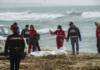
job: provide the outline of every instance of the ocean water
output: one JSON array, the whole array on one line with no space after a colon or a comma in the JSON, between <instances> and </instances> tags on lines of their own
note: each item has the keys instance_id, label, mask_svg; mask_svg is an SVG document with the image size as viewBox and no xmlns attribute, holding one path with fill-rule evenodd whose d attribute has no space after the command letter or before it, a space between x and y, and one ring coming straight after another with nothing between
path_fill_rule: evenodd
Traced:
<instances>
[{"instance_id":1,"label":"ocean water","mask_svg":"<svg viewBox=\"0 0 100 70\"><path fill-rule=\"evenodd\" d=\"M8 7L4 8L0 7L0 25L6 25L10 27L11 24L13 24L13 22L17 22L20 29L22 30L25 26L27 24L32 25L30 24L34 25L34 26L37 31L37 32L41 34L40 45L41 49L46 49L55 50L57 48L56 45L56 36L54 36L50 35L49 30L50 28L53 32L54 31L56 30L58 25L62 25L63 30L65 30L67 36L67 32L69 27L69 23L70 21L74 22L74 24L78 27L79 27L81 33L82 39L82 41L80 43L80 52L91 52L96 53L97 51L96 42L96 38L95 34L96 28L94 23L96 22L94 21L100 21L100 6L64 6L60 7L60 6L58 7L18 7L12 8ZM64 45L64 49L71 51L72 49L71 44L69 41L68 44L65 40Z\"/></svg>"}]
</instances>

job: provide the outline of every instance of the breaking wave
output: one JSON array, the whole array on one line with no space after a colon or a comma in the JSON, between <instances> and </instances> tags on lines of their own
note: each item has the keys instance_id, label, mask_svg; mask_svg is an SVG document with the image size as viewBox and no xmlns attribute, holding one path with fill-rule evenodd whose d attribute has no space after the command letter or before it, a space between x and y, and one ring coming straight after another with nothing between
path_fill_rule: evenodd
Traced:
<instances>
[{"instance_id":1,"label":"breaking wave","mask_svg":"<svg viewBox=\"0 0 100 70\"><path fill-rule=\"evenodd\" d=\"M83 12L81 16L85 18L98 17L100 17L100 12Z\"/></svg>"},{"instance_id":2,"label":"breaking wave","mask_svg":"<svg viewBox=\"0 0 100 70\"><path fill-rule=\"evenodd\" d=\"M59 18L62 18L66 16L80 16L84 18L90 18L95 17L93 18L98 17L100 17L100 12L78 12L71 10L72 11L67 11L67 12L63 14L64 13L59 14L53 13L35 13L30 11L20 12L0 12L0 20L7 21L20 20L26 21L31 20L32 21L37 20L41 21L39 20L50 20L51 18L51 20Z\"/></svg>"},{"instance_id":3,"label":"breaking wave","mask_svg":"<svg viewBox=\"0 0 100 70\"><path fill-rule=\"evenodd\" d=\"M73 15L78 16L80 16L86 18L94 18L92 17L96 18L94 17L100 17L100 12L78 12L71 10L73 11L67 11L66 14L69 15L75 16Z\"/></svg>"},{"instance_id":4,"label":"breaking wave","mask_svg":"<svg viewBox=\"0 0 100 70\"><path fill-rule=\"evenodd\" d=\"M5 13L0 12L0 20L8 21L17 20L27 20L25 21L30 20L44 20L51 19L55 19L66 16L62 14L58 14L46 13L35 13L28 11L25 12L3 12Z\"/></svg>"}]
</instances>

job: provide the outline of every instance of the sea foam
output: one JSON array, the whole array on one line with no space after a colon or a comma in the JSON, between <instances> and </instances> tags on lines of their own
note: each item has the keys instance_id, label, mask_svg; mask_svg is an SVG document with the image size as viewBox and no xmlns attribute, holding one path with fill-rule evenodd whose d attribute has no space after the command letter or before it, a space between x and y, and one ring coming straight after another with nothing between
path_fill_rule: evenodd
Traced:
<instances>
[{"instance_id":1,"label":"sea foam","mask_svg":"<svg viewBox=\"0 0 100 70\"><path fill-rule=\"evenodd\" d=\"M62 14L48 13L35 13L28 11L24 12L2 12L4 13L0 12L0 20L8 21L17 20L22 20L26 21L31 20L45 20L50 19L48 20L53 19L54 19L66 16Z\"/></svg>"}]
</instances>

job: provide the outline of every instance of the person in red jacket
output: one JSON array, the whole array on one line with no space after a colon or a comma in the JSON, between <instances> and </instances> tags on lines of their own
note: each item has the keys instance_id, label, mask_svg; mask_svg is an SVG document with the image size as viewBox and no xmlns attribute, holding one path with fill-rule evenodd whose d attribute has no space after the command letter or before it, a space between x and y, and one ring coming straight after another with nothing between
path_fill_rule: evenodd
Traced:
<instances>
[{"instance_id":1,"label":"person in red jacket","mask_svg":"<svg viewBox=\"0 0 100 70\"><path fill-rule=\"evenodd\" d=\"M13 32L13 27L18 25L17 24L15 21L11 26L10 30L11 29Z\"/></svg>"},{"instance_id":2,"label":"person in red jacket","mask_svg":"<svg viewBox=\"0 0 100 70\"><path fill-rule=\"evenodd\" d=\"M28 53L32 52L31 51L32 43L31 45L31 40L34 34L37 34L37 31L35 30L33 25L30 25L30 37L29 44Z\"/></svg>"},{"instance_id":3,"label":"person in red jacket","mask_svg":"<svg viewBox=\"0 0 100 70\"><path fill-rule=\"evenodd\" d=\"M57 43L57 47L59 50L62 46L63 48L64 39L64 37L67 42L66 34L65 36L65 31L63 30L62 29L61 25L58 25L58 30L57 30L54 32L53 33L50 29L50 34L53 35L57 35L56 41Z\"/></svg>"},{"instance_id":4,"label":"person in red jacket","mask_svg":"<svg viewBox=\"0 0 100 70\"><path fill-rule=\"evenodd\" d=\"M19 25L15 22L11 25L11 29L10 27L11 31L13 31L13 27ZM20 30L18 28L18 34L20 34Z\"/></svg>"},{"instance_id":5,"label":"person in red jacket","mask_svg":"<svg viewBox=\"0 0 100 70\"><path fill-rule=\"evenodd\" d=\"M96 32L97 44L97 48L98 52L97 55L100 55L100 22L95 22L95 24L97 28L96 27Z\"/></svg>"}]
</instances>

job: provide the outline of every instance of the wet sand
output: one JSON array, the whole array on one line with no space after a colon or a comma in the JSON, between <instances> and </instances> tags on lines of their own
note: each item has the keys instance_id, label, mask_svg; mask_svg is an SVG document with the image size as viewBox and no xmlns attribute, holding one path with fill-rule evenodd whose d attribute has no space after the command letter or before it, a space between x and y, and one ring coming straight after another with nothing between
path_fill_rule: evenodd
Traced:
<instances>
[{"instance_id":1,"label":"wet sand","mask_svg":"<svg viewBox=\"0 0 100 70\"><path fill-rule=\"evenodd\" d=\"M96 53L80 53L79 55L75 54L77 55L71 55L71 52L70 51L66 51L69 53L66 55L52 55L40 57L30 56L31 57L27 56L26 57L24 60L21 60L20 69L21 70L100 70L100 55L96 55ZM2 56L2 60L0 56L0 70L10 70L10 65L9 60L5 60L4 56L3 58Z\"/></svg>"}]
</instances>

